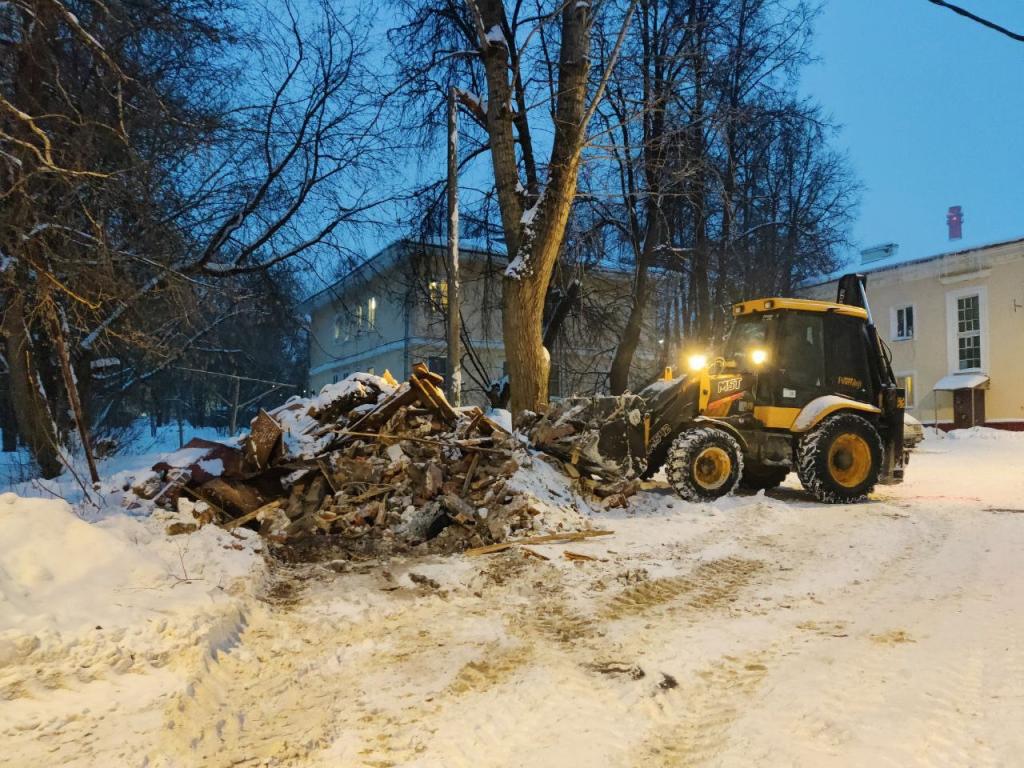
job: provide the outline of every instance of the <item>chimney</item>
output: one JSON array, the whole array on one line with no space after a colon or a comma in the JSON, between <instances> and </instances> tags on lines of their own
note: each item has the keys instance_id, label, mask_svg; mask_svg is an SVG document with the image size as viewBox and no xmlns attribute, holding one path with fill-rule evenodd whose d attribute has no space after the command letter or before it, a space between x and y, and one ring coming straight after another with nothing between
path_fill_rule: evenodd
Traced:
<instances>
[{"instance_id":1,"label":"chimney","mask_svg":"<svg viewBox=\"0 0 1024 768\"><path fill-rule=\"evenodd\" d=\"M946 217L948 232L948 239L951 241L962 239L962 230L963 218L962 207L958 205L949 207Z\"/></svg>"},{"instance_id":2,"label":"chimney","mask_svg":"<svg viewBox=\"0 0 1024 768\"><path fill-rule=\"evenodd\" d=\"M861 263L866 264L888 258L894 256L898 250L898 244L894 243L888 243L865 249L861 251Z\"/></svg>"}]
</instances>

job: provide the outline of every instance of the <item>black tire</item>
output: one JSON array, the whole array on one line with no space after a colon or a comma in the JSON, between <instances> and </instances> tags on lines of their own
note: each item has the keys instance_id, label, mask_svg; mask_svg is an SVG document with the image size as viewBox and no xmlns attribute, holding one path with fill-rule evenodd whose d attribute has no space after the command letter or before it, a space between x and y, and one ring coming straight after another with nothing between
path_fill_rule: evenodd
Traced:
<instances>
[{"instance_id":1,"label":"black tire","mask_svg":"<svg viewBox=\"0 0 1024 768\"><path fill-rule=\"evenodd\" d=\"M732 436L721 429L702 427L684 431L677 436L669 449L666 464L666 476L672 486L683 499L696 502L713 500L731 493L738 483L743 467L742 452L738 443Z\"/></svg>"},{"instance_id":2,"label":"black tire","mask_svg":"<svg viewBox=\"0 0 1024 768\"><path fill-rule=\"evenodd\" d=\"M791 469L784 467L746 465L744 469L739 484L742 489L750 491L770 490L775 488L781 484L789 473Z\"/></svg>"},{"instance_id":3,"label":"black tire","mask_svg":"<svg viewBox=\"0 0 1024 768\"><path fill-rule=\"evenodd\" d=\"M856 414L842 413L827 419L802 439L798 451L797 472L803 487L819 501L827 503L851 503L865 500L876 485L883 462L883 443L877 430L871 422Z\"/></svg>"}]
</instances>

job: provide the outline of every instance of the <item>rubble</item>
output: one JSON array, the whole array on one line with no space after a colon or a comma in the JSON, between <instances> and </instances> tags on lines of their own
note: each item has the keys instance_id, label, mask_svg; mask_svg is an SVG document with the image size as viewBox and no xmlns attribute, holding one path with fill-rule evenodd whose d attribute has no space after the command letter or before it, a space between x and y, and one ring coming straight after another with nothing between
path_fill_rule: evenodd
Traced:
<instances>
[{"instance_id":1,"label":"rubble","mask_svg":"<svg viewBox=\"0 0 1024 768\"><path fill-rule=\"evenodd\" d=\"M647 405L640 396L632 394L589 398L567 398L554 404L542 415L532 414L520 422L519 427L527 432L533 446L564 461L564 471L572 477L585 479L594 476L608 480L632 480L643 476L647 468L645 434L649 425ZM611 490L608 483L588 485L589 492L604 488L604 496L622 495L622 488Z\"/></svg>"},{"instance_id":2,"label":"rubble","mask_svg":"<svg viewBox=\"0 0 1024 768\"><path fill-rule=\"evenodd\" d=\"M135 492L168 508L187 496L191 513L229 529L243 526L257 530L274 545L286 545L292 554L324 545L356 555L387 554L425 546L431 553L470 550L549 530L541 519L544 507L509 482L522 464L531 460L521 442L477 408L453 409L440 388L443 379L418 363L408 381L400 384L388 375L355 374L308 399L294 398L272 412L261 411L237 446L194 440L153 467L158 479L141 484ZM576 528L585 527L583 515L578 515ZM175 530L191 530L186 523Z\"/></svg>"}]
</instances>

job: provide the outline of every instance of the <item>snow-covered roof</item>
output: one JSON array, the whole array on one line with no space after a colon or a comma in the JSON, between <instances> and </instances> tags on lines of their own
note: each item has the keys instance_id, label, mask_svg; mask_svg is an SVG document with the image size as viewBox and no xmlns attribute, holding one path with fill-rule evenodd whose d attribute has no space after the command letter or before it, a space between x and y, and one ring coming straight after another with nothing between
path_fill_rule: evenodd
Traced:
<instances>
[{"instance_id":1,"label":"snow-covered roof","mask_svg":"<svg viewBox=\"0 0 1024 768\"><path fill-rule=\"evenodd\" d=\"M811 278L802 284L800 288L809 288L826 284L838 280L841 276L852 272L868 274L895 269L910 265L916 265L928 262L963 256L994 248L1017 244L1024 244L1024 237L993 242L958 250L950 251L919 257L906 257L897 254L893 256L866 263L848 263L842 268L838 269L833 272Z\"/></svg>"},{"instance_id":2,"label":"snow-covered roof","mask_svg":"<svg viewBox=\"0 0 1024 768\"><path fill-rule=\"evenodd\" d=\"M299 306L300 311L311 312L323 306L339 296L346 284L360 277L368 277L412 255L419 248L441 249L447 247L447 242L440 238L430 238L421 240L400 239L359 263L337 280L326 287L304 299ZM482 256L494 256L505 257L504 245L480 243L476 241L460 239L460 261L464 259L478 259Z\"/></svg>"},{"instance_id":3,"label":"snow-covered roof","mask_svg":"<svg viewBox=\"0 0 1024 768\"><path fill-rule=\"evenodd\" d=\"M939 380L932 389L939 391L954 391L962 389L974 389L987 384L989 381L989 376L981 373L955 373L946 376Z\"/></svg>"}]
</instances>

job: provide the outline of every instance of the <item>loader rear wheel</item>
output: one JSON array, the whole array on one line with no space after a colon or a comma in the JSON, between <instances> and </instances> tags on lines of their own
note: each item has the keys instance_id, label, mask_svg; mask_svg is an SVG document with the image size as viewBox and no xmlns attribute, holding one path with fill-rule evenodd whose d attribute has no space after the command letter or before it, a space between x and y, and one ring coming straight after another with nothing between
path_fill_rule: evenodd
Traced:
<instances>
[{"instance_id":1,"label":"loader rear wheel","mask_svg":"<svg viewBox=\"0 0 1024 768\"><path fill-rule=\"evenodd\" d=\"M798 474L803 485L817 500L827 503L850 503L864 500L876 485L882 464L883 444L877 429L867 420L855 414L844 413L829 418L802 439L798 453Z\"/></svg>"},{"instance_id":2,"label":"loader rear wheel","mask_svg":"<svg viewBox=\"0 0 1024 768\"><path fill-rule=\"evenodd\" d=\"M733 437L720 429L710 428L698 428L685 431L676 437L669 450L666 465L666 475L670 483L680 496L687 501L710 501L726 495L734 490L742 473L742 453L739 445Z\"/></svg>"},{"instance_id":3,"label":"loader rear wheel","mask_svg":"<svg viewBox=\"0 0 1024 768\"><path fill-rule=\"evenodd\" d=\"M786 467L758 466L748 466L744 467L743 473L740 479L740 487L745 490L752 491L768 490L776 488L784 481L790 470Z\"/></svg>"}]
</instances>

